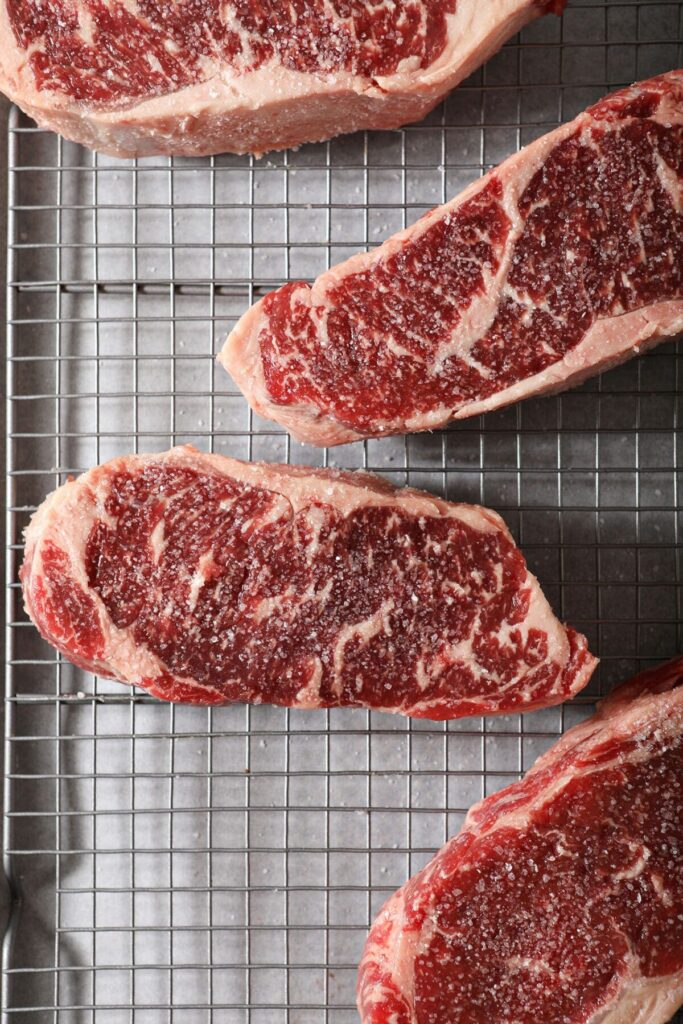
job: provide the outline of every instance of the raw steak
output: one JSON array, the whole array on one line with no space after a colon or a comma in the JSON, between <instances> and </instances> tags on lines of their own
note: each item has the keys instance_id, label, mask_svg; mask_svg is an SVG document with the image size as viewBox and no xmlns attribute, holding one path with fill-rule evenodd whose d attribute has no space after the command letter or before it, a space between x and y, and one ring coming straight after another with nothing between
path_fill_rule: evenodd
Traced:
<instances>
[{"instance_id":1,"label":"raw steak","mask_svg":"<svg viewBox=\"0 0 683 1024\"><path fill-rule=\"evenodd\" d=\"M566 0L375 0L69 0L0 0L0 88L40 124L76 141L115 156L265 152L366 128L393 128L422 118L439 100L523 26L548 11L562 12Z\"/></svg>"},{"instance_id":2,"label":"raw steak","mask_svg":"<svg viewBox=\"0 0 683 1024\"><path fill-rule=\"evenodd\" d=\"M238 322L219 357L257 412L282 424L299 440L321 445L439 427L453 418L466 418L535 394L561 390L683 330L683 72L675 71L612 95L511 158L445 206L436 209L373 252L359 255L320 276L313 285L291 283L261 300Z\"/></svg>"},{"instance_id":3,"label":"raw steak","mask_svg":"<svg viewBox=\"0 0 683 1024\"><path fill-rule=\"evenodd\" d=\"M594 717L571 730L528 772L524 779L473 807L460 834L388 901L372 928L360 966L358 1000L363 1024L664 1024L683 1002L683 657L618 688Z\"/></svg>"},{"instance_id":4,"label":"raw steak","mask_svg":"<svg viewBox=\"0 0 683 1024\"><path fill-rule=\"evenodd\" d=\"M64 485L43 503L27 530L22 578L26 608L43 635L76 664L145 688L160 698L193 703L266 702L295 707L359 706L436 719L520 710L558 703L584 686L596 665L582 636L559 624L500 517L475 506L451 505L419 491L399 490L371 475L239 462L186 447L160 455L121 457Z\"/></svg>"}]
</instances>

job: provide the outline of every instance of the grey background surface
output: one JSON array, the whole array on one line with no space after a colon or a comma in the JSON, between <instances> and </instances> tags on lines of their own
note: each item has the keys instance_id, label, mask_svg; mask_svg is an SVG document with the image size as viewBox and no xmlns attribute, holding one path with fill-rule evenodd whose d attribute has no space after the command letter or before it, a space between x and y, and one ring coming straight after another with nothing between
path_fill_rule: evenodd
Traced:
<instances>
[{"instance_id":1,"label":"grey background surface","mask_svg":"<svg viewBox=\"0 0 683 1024\"><path fill-rule=\"evenodd\" d=\"M681 651L681 575L679 537L680 350L671 343L567 395L529 402L437 433L344 447L327 453L293 444L280 430L254 416L213 358L225 333L253 299L288 279L311 277L359 249L375 245L524 144L621 84L680 65L682 3L571 1L564 20L543 19L512 41L424 122L400 132L354 136L265 158L120 162L94 155L39 131L13 110L7 140L9 230L7 642L4 848L16 900L3 955L4 1020L155 1024L166 1021L271 1024L343 1024L354 1019L355 970L368 925L382 902L458 828L470 803L510 782L618 680ZM16 585L23 529L32 510L68 474L129 450L156 451L184 441L239 457L368 468L456 500L480 501L502 512L558 613L586 633L603 664L585 694L566 707L528 715L437 725L351 711L304 713L264 707L207 710L167 706L61 663L25 620Z\"/></svg>"}]
</instances>

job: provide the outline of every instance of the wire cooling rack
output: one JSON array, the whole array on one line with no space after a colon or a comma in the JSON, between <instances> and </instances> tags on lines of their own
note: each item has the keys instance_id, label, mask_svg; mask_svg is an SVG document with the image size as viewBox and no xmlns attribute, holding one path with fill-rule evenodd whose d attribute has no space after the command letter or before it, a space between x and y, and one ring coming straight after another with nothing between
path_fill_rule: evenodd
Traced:
<instances>
[{"instance_id":1,"label":"wire cooling rack","mask_svg":"<svg viewBox=\"0 0 683 1024\"><path fill-rule=\"evenodd\" d=\"M618 85L679 66L683 3L571 1L563 22L549 17L526 30L421 124L391 134L364 134L265 158L120 162L99 157L37 130L13 110L8 126L7 617L4 861L13 900L3 951L3 1020L155 1024L172 1020L190 1024L343 1024L354 1019L355 970L368 925L382 902L458 828L470 803L515 779L614 682L682 650L677 473L681 354L669 344L567 395L530 402L428 435L353 445L327 453L301 447L252 414L213 359L224 333L255 298L288 279L307 278L402 227L519 147ZM16 582L24 528L33 509L66 476L123 452L160 450L184 441L239 457L368 468L453 499L480 501L503 512L558 613L587 633L603 664L586 694L561 710L436 726L357 711L295 712L265 707L202 709L169 706L79 671L56 658L25 619Z\"/></svg>"}]
</instances>

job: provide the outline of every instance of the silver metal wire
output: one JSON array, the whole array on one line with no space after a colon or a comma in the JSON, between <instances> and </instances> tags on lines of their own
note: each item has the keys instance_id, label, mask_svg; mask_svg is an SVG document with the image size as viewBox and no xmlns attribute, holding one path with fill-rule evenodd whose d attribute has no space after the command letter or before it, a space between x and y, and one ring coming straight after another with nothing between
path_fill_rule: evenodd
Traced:
<instances>
[{"instance_id":1,"label":"silver metal wire","mask_svg":"<svg viewBox=\"0 0 683 1024\"><path fill-rule=\"evenodd\" d=\"M353 1019L355 971L367 928L382 902L458 828L471 803L516 778L614 682L681 650L681 572L678 533L680 350L669 344L567 395L527 403L434 434L374 442L323 452L293 444L280 430L254 416L213 359L223 335L255 298L288 279L309 278L358 250L375 245L518 148L618 85L681 65L683 3L572 0L563 21L549 17L528 28L421 124L394 133L359 135L268 157L119 161L99 157L40 131L13 110L8 132L7 567L4 863L14 896L3 961L3 1021L204 1024L345 1024ZM528 715L436 725L353 711L303 713L265 707L205 709L169 706L81 672L58 659L25 619L17 583L24 528L34 507L69 474L128 451L157 451L185 441L242 458L367 468L455 500L480 501L503 513L558 613L587 634L603 665L585 695L566 707Z\"/></svg>"}]
</instances>

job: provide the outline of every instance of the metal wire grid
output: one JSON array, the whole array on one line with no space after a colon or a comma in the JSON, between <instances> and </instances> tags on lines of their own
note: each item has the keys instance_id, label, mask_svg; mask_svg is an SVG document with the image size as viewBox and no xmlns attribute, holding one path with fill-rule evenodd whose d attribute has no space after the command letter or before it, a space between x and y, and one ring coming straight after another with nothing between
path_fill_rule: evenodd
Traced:
<instances>
[{"instance_id":1,"label":"metal wire grid","mask_svg":"<svg viewBox=\"0 0 683 1024\"><path fill-rule=\"evenodd\" d=\"M525 404L436 434L361 444L323 453L292 444L283 433L253 415L212 359L223 334L253 299L287 279L310 276L405 225L508 154L613 87L679 65L683 3L572 2L563 22L548 18L526 30L422 124L395 133L360 135L256 161L245 159L109 161L38 131L14 111L9 126L7 629L4 862L15 902L2 954L4 1021L192 1022L340 1024L353 1019L355 970L367 927L383 900L458 828L471 802L513 780L568 726L585 715L595 694L636 669L680 651L681 594L678 537L678 437L681 353L670 344L568 395ZM262 707L199 709L163 705L60 662L25 620L16 583L23 527L40 499L70 473L130 450L160 450L185 440L239 457L365 467L455 499L482 501L502 511L558 612L586 632L604 662L587 695L562 708L528 715L437 725L351 711L305 713Z\"/></svg>"}]
</instances>

